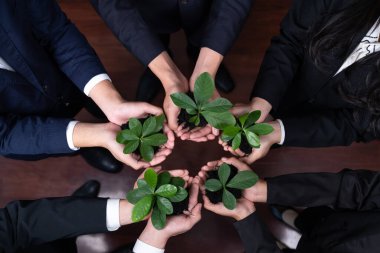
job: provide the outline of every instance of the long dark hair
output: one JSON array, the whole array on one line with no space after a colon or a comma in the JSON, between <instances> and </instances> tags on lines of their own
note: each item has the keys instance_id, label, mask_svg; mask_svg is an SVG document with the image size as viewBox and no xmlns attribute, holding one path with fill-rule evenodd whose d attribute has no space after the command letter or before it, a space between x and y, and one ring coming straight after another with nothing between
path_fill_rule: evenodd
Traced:
<instances>
[{"instance_id":1,"label":"long dark hair","mask_svg":"<svg viewBox=\"0 0 380 253\"><path fill-rule=\"evenodd\" d=\"M356 0L351 5L336 13L328 13L321 22L311 29L308 48L308 52L317 67L322 70L326 70L329 64L328 59L324 56L334 54L335 57L345 59L350 55L352 49L351 45L356 35L365 29L366 33L370 29L379 17L380 13L380 0ZM347 68L344 74L344 81L339 84L338 89L340 94L344 100L355 106L353 113L354 120L358 123L362 120L359 116L363 110L370 113L370 127L366 130L378 138L380 137L380 52L376 52L355 63L355 67ZM360 82L359 86L356 79L354 84L351 76L351 72L368 64L371 63L371 67L367 68L369 71Z\"/></svg>"}]
</instances>

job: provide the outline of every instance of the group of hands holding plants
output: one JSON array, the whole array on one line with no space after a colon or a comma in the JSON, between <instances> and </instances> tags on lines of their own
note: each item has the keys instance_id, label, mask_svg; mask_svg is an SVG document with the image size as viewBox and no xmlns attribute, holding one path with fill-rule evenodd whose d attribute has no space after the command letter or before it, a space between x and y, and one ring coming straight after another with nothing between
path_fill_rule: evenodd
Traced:
<instances>
[{"instance_id":1,"label":"group of hands holding plants","mask_svg":"<svg viewBox=\"0 0 380 253\"><path fill-rule=\"evenodd\" d=\"M122 214L125 225L144 220L148 220L147 224L139 239L144 242L152 246L159 248L164 248L169 238L184 233L188 231L201 220L201 214L202 204L198 201L201 192L204 208L219 215L230 217L238 221L243 219L255 212L255 202L266 202L266 184L264 180L259 180L258 177L247 186L247 180L239 180L234 183L237 186L242 186L241 197L238 199L233 207L227 207L223 196L223 202L217 203L212 203L208 197L206 191L210 189L207 186L208 178L208 174L213 171L218 169L221 177L220 168L224 165L228 165L237 168L238 173L257 175L245 163L235 158L223 158L218 161L209 162L201 168L197 176L193 177L190 176L188 170L178 170L164 171L159 167L147 169L138 179L135 184L134 189L128 193L127 198L128 199L126 213ZM182 214L173 215L173 207L171 202L182 201L188 197L188 204ZM181 186L177 189L189 189L189 195L182 193L173 191L179 183ZM221 181L227 182L227 177L224 181L222 176Z\"/></svg>"},{"instance_id":2,"label":"group of hands holding plants","mask_svg":"<svg viewBox=\"0 0 380 253\"><path fill-rule=\"evenodd\" d=\"M266 100L259 98L254 98L250 104L233 104L225 98L221 98L216 90L212 76L208 73L203 73L195 80L190 93L177 91L166 95L164 103L165 118L162 109L146 103L135 102L126 115L130 116L124 120L118 120L118 124L123 126L121 133L119 128L117 132L117 141L113 145L118 146L118 151L123 150L124 155L119 152L113 153L117 159L126 163L135 169L139 169L157 165L164 161L173 149L176 135L182 140L201 142L212 140L220 136L219 142L225 150L239 157L243 161L250 164L266 155L273 144L280 142L281 134L279 123L272 120L269 114L271 106ZM245 141L249 148L244 152L239 148Z\"/></svg>"}]
</instances>

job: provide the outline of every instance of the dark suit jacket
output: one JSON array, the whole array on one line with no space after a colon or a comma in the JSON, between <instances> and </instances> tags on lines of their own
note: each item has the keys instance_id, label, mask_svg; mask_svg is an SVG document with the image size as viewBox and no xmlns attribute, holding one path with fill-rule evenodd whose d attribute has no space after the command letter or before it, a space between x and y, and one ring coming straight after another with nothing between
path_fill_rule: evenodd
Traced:
<instances>
[{"instance_id":1,"label":"dark suit jacket","mask_svg":"<svg viewBox=\"0 0 380 253\"><path fill-rule=\"evenodd\" d=\"M33 0L29 1L15 0L0 1L0 56L15 69L17 73L0 69L0 154L5 155L19 154L23 155L67 153L72 152L68 147L66 139L66 128L69 121L66 110L71 110L69 105L72 99L71 93L82 91L85 85L92 77L105 71L95 53L86 40L60 9L55 0Z\"/></svg>"},{"instance_id":2,"label":"dark suit jacket","mask_svg":"<svg viewBox=\"0 0 380 253\"><path fill-rule=\"evenodd\" d=\"M207 47L223 55L227 52L236 38L250 10L253 0L169 0L160 0L159 2L154 0L91 0L92 4L108 25L117 37L143 64L147 65L166 48L159 39L157 34L171 34L183 27L188 37L190 43L198 47Z\"/></svg>"},{"instance_id":3,"label":"dark suit jacket","mask_svg":"<svg viewBox=\"0 0 380 253\"><path fill-rule=\"evenodd\" d=\"M26 249L31 246L38 245L59 239L70 238L85 234L90 234L107 232L106 223L106 210L107 200L98 198L94 199L86 198L78 198L69 197L65 198L60 198L44 199L33 201L18 201L10 203L4 208L0 210L0 252L10 253L19 250Z\"/></svg>"},{"instance_id":4,"label":"dark suit jacket","mask_svg":"<svg viewBox=\"0 0 380 253\"><path fill-rule=\"evenodd\" d=\"M328 14L336 13L351 4L354 0L295 0L287 15L282 21L280 35L274 37L271 44L266 53L253 90L252 96L264 98L273 106L273 115L283 120L286 132L284 145L291 146L325 146L348 145L355 141L369 141L376 137L372 134L367 132L369 121L372 116L367 110L360 111L360 123L355 123L353 117L354 106L342 99L337 89L338 85L345 79L348 69L351 73L349 77L354 85L362 85L369 70L375 68L374 61L366 66L359 68L358 64L354 64L338 75L334 76L345 60L348 55L343 56L335 49L323 56L330 64L328 71L321 71L314 63L307 51L309 33L324 24ZM366 34L375 21L362 29L356 36L347 52L351 53Z\"/></svg>"},{"instance_id":5,"label":"dark suit jacket","mask_svg":"<svg viewBox=\"0 0 380 253\"><path fill-rule=\"evenodd\" d=\"M338 174L326 173L292 174L267 179L268 187L268 203L289 206L313 207L318 206L332 206L337 210L334 214L330 215L320 224L315 226L309 234L303 234L295 252L304 253L356 253L360 252L371 253L379 253L380 231L380 173L378 172L360 170L356 171L344 170ZM235 226L243 241L247 253L281 252L277 247L271 235L255 214L235 223Z\"/></svg>"}]
</instances>

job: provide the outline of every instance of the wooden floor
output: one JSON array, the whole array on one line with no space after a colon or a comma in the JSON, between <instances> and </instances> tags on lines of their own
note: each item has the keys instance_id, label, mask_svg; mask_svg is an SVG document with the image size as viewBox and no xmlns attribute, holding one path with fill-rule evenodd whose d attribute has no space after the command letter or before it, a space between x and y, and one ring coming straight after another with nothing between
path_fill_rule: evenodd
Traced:
<instances>
[{"instance_id":1,"label":"wooden floor","mask_svg":"<svg viewBox=\"0 0 380 253\"><path fill-rule=\"evenodd\" d=\"M120 174L114 175L106 174L89 167L79 155L73 157L51 158L35 162L25 162L0 158L0 207L12 200L62 196L68 195L85 181L89 179L96 179L102 182L101 196L123 198L139 173L126 166ZM289 7L291 0L257 0L241 35L226 58L226 62L236 81L237 87L227 98L235 102L247 102L249 93L256 77L261 60L272 35L277 33L280 20ZM262 177L266 177L295 172L338 171L346 167L353 168L380 169L380 142L373 142L368 144L356 144L350 147L316 149L284 148L274 150L265 158L253 165L254 170ZM60 4L70 18L86 36L99 55L121 93L129 100L133 100L139 75L144 70L137 60L126 51L120 43L116 40L86 0L61 0ZM167 246L167 253L179 252L184 253L194 252L229 253L244 252L231 220L203 211L203 221L190 232L172 239ZM218 159L223 156L230 156L215 142L200 144L176 141L175 151L163 165L165 169L188 168L194 176L201 166L208 161ZM136 240L144 225L136 224L106 235L104 234L80 237L78 241L79 252L108 252L121 245ZM172 37L172 46L176 61L186 75L190 75L192 66L185 56L184 39L182 31ZM278 235L284 237L289 236L286 229L271 218L265 205L260 205L259 210L273 231ZM162 94L155 102L158 106L162 101Z\"/></svg>"}]
</instances>

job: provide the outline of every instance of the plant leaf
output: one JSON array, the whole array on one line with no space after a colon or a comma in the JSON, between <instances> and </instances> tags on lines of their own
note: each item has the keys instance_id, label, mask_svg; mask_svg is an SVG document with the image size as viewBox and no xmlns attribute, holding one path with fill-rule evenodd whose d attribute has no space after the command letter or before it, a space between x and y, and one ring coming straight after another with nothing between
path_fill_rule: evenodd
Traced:
<instances>
[{"instance_id":1,"label":"plant leaf","mask_svg":"<svg viewBox=\"0 0 380 253\"><path fill-rule=\"evenodd\" d=\"M170 201L166 198L162 197L157 197L157 204L159 209L167 215L173 214L173 206Z\"/></svg>"},{"instance_id":2,"label":"plant leaf","mask_svg":"<svg viewBox=\"0 0 380 253\"><path fill-rule=\"evenodd\" d=\"M165 119L166 119L164 114L162 114L160 115L155 117L156 119L156 126L154 130L154 133L156 133L160 131L162 128L163 130L163 127Z\"/></svg>"},{"instance_id":3,"label":"plant leaf","mask_svg":"<svg viewBox=\"0 0 380 253\"><path fill-rule=\"evenodd\" d=\"M170 95L172 100L174 104L181 108L186 109L192 109L196 110L197 108L197 107L195 103L189 96L184 93L174 93Z\"/></svg>"},{"instance_id":4,"label":"plant leaf","mask_svg":"<svg viewBox=\"0 0 380 253\"><path fill-rule=\"evenodd\" d=\"M153 147L144 143L141 143L139 150L140 150L140 153L144 161L150 162L153 158L154 154L154 150Z\"/></svg>"},{"instance_id":5,"label":"plant leaf","mask_svg":"<svg viewBox=\"0 0 380 253\"><path fill-rule=\"evenodd\" d=\"M247 138L248 143L253 147L258 148L256 147L260 147L260 140L259 136L258 136L254 133L250 131L245 131L245 134Z\"/></svg>"},{"instance_id":6,"label":"plant leaf","mask_svg":"<svg viewBox=\"0 0 380 253\"><path fill-rule=\"evenodd\" d=\"M231 210L235 209L236 205L236 199L233 194L226 189L223 190L222 200L224 205L227 209Z\"/></svg>"},{"instance_id":7,"label":"plant leaf","mask_svg":"<svg viewBox=\"0 0 380 253\"><path fill-rule=\"evenodd\" d=\"M224 142L228 142L233 139L233 137L222 134L221 137L222 141Z\"/></svg>"},{"instance_id":8,"label":"plant leaf","mask_svg":"<svg viewBox=\"0 0 380 253\"><path fill-rule=\"evenodd\" d=\"M194 125L196 121L197 121L199 117L198 113L197 115L195 115L191 117L190 116L189 122L194 123Z\"/></svg>"},{"instance_id":9,"label":"plant leaf","mask_svg":"<svg viewBox=\"0 0 380 253\"><path fill-rule=\"evenodd\" d=\"M245 123L248 118L248 114L249 115L247 112L246 114L242 115L239 117L239 121L242 127L243 127Z\"/></svg>"},{"instance_id":10,"label":"plant leaf","mask_svg":"<svg viewBox=\"0 0 380 253\"><path fill-rule=\"evenodd\" d=\"M229 165L225 163L224 163L219 167L218 172L218 176L223 186L225 186L227 182L231 172L231 169Z\"/></svg>"},{"instance_id":11,"label":"plant leaf","mask_svg":"<svg viewBox=\"0 0 380 253\"><path fill-rule=\"evenodd\" d=\"M144 179L149 187L153 192L156 188L158 179L158 175L157 174L153 169L149 168L144 174Z\"/></svg>"},{"instance_id":12,"label":"plant leaf","mask_svg":"<svg viewBox=\"0 0 380 253\"><path fill-rule=\"evenodd\" d=\"M152 195L152 193L149 187L147 186L145 187L139 188L128 192L127 195L127 199L131 204L135 204L143 198L148 195Z\"/></svg>"},{"instance_id":13,"label":"plant leaf","mask_svg":"<svg viewBox=\"0 0 380 253\"><path fill-rule=\"evenodd\" d=\"M156 127L156 117L154 116L150 116L152 117L147 118L144 123L142 127L142 136L147 136L153 133Z\"/></svg>"},{"instance_id":14,"label":"plant leaf","mask_svg":"<svg viewBox=\"0 0 380 253\"><path fill-rule=\"evenodd\" d=\"M188 108L187 110L186 108L186 112L190 115L194 115L197 114L197 110L192 108Z\"/></svg>"},{"instance_id":15,"label":"plant leaf","mask_svg":"<svg viewBox=\"0 0 380 253\"><path fill-rule=\"evenodd\" d=\"M164 134L158 133L156 134L155 134L148 136L142 138L142 143L146 144L144 145L155 146L160 146L166 143L168 140L167 136Z\"/></svg>"},{"instance_id":16,"label":"plant leaf","mask_svg":"<svg viewBox=\"0 0 380 253\"><path fill-rule=\"evenodd\" d=\"M206 181L205 186L207 190L211 192L215 192L221 190L223 187L222 183L219 180L215 179L210 179Z\"/></svg>"},{"instance_id":17,"label":"plant leaf","mask_svg":"<svg viewBox=\"0 0 380 253\"><path fill-rule=\"evenodd\" d=\"M259 124L255 124L252 128L252 130L255 134L260 135L266 135L272 133L274 129L270 124L262 123L257 123Z\"/></svg>"},{"instance_id":18,"label":"plant leaf","mask_svg":"<svg viewBox=\"0 0 380 253\"><path fill-rule=\"evenodd\" d=\"M132 220L133 222L137 222L141 221L150 213L154 199L154 197L153 195L150 195L146 196L137 202L132 211Z\"/></svg>"},{"instance_id":19,"label":"plant leaf","mask_svg":"<svg viewBox=\"0 0 380 253\"><path fill-rule=\"evenodd\" d=\"M156 190L155 194L159 195L159 196L167 198L175 196L177 192L177 187L173 185L169 184L166 184L161 186Z\"/></svg>"},{"instance_id":20,"label":"plant leaf","mask_svg":"<svg viewBox=\"0 0 380 253\"><path fill-rule=\"evenodd\" d=\"M139 140L139 137L134 134L131 130L127 129L120 131L117 136L116 139L118 143L124 144L128 141L137 140Z\"/></svg>"},{"instance_id":21,"label":"plant leaf","mask_svg":"<svg viewBox=\"0 0 380 253\"><path fill-rule=\"evenodd\" d=\"M185 186L185 182L183 178L179 177L172 177L170 183L171 184L178 187L183 187Z\"/></svg>"},{"instance_id":22,"label":"plant leaf","mask_svg":"<svg viewBox=\"0 0 380 253\"><path fill-rule=\"evenodd\" d=\"M132 140L134 141L129 141L126 143L125 144L125 148L124 146L123 153L126 154L130 154L134 152L139 146L140 142L139 140Z\"/></svg>"},{"instance_id":23,"label":"plant leaf","mask_svg":"<svg viewBox=\"0 0 380 253\"><path fill-rule=\"evenodd\" d=\"M243 130L239 127L230 125L230 126L225 127L223 130L223 135L230 136L228 137L233 137L237 134Z\"/></svg>"},{"instance_id":24,"label":"plant leaf","mask_svg":"<svg viewBox=\"0 0 380 253\"><path fill-rule=\"evenodd\" d=\"M243 190L251 187L256 184L259 179L258 175L255 172L246 170L248 171L241 171L236 174L229 182L227 185L227 187Z\"/></svg>"},{"instance_id":25,"label":"plant leaf","mask_svg":"<svg viewBox=\"0 0 380 253\"><path fill-rule=\"evenodd\" d=\"M201 113L209 124L218 129L222 129L230 125L235 125L236 121L234 116L229 111L221 113L217 113L205 111L201 112Z\"/></svg>"},{"instance_id":26,"label":"plant leaf","mask_svg":"<svg viewBox=\"0 0 380 253\"><path fill-rule=\"evenodd\" d=\"M238 133L234 138L232 142L232 149L235 150L239 148L241 143L241 139L242 137L241 133Z\"/></svg>"},{"instance_id":27,"label":"plant leaf","mask_svg":"<svg viewBox=\"0 0 380 253\"><path fill-rule=\"evenodd\" d=\"M140 137L142 133L142 125L139 119L134 118L130 118L128 122L128 126L131 131L137 136Z\"/></svg>"},{"instance_id":28,"label":"plant leaf","mask_svg":"<svg viewBox=\"0 0 380 253\"><path fill-rule=\"evenodd\" d=\"M157 188L158 187L159 187L165 184L169 184L171 179L171 176L169 172L165 171L161 173L158 176Z\"/></svg>"},{"instance_id":29,"label":"plant leaf","mask_svg":"<svg viewBox=\"0 0 380 253\"><path fill-rule=\"evenodd\" d=\"M153 226L158 230L160 230L164 228L166 224L166 214L160 211L161 210L157 207L154 207L153 210L152 215L151 217Z\"/></svg>"},{"instance_id":30,"label":"plant leaf","mask_svg":"<svg viewBox=\"0 0 380 253\"><path fill-rule=\"evenodd\" d=\"M205 104L212 96L215 90L215 88L214 81L209 73L205 72L204 72L196 79L194 89L194 97L197 104L200 105Z\"/></svg>"},{"instance_id":31,"label":"plant leaf","mask_svg":"<svg viewBox=\"0 0 380 253\"><path fill-rule=\"evenodd\" d=\"M248 117L243 127L248 127L252 125L259 119L261 115L261 111L259 110L255 110L257 111L254 111L248 114Z\"/></svg>"},{"instance_id":32,"label":"plant leaf","mask_svg":"<svg viewBox=\"0 0 380 253\"><path fill-rule=\"evenodd\" d=\"M149 186L145 180L143 179L139 179L138 178L137 183L138 188L149 187Z\"/></svg>"},{"instance_id":33,"label":"plant leaf","mask_svg":"<svg viewBox=\"0 0 380 253\"><path fill-rule=\"evenodd\" d=\"M227 111L233 107L233 104L228 100L224 98L216 98L216 99L208 103L203 105L201 108L202 110L219 113Z\"/></svg>"},{"instance_id":34,"label":"plant leaf","mask_svg":"<svg viewBox=\"0 0 380 253\"><path fill-rule=\"evenodd\" d=\"M175 203L176 202L181 202L187 198L188 194L187 190L181 187L177 187L177 192L175 196L169 198L170 201Z\"/></svg>"}]
</instances>

